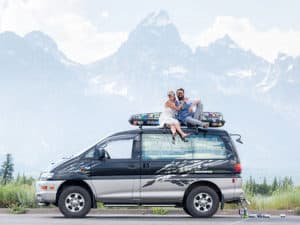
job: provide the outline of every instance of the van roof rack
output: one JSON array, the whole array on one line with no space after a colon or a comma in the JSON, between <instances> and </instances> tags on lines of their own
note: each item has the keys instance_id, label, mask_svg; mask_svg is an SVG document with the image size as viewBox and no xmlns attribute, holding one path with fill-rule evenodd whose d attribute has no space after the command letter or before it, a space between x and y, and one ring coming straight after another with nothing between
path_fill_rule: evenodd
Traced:
<instances>
[{"instance_id":1,"label":"van roof rack","mask_svg":"<svg viewBox=\"0 0 300 225\"><path fill-rule=\"evenodd\" d=\"M131 115L131 116L128 120L130 124L135 126L139 126L140 130L144 126L159 126L159 118L161 113L159 112L156 112L152 113L143 113ZM204 112L201 121L209 124L209 127L220 127L224 126L225 122L222 113L218 112ZM192 127L198 127L196 126L185 126L189 128ZM186 125L181 125L184 126Z\"/></svg>"}]
</instances>

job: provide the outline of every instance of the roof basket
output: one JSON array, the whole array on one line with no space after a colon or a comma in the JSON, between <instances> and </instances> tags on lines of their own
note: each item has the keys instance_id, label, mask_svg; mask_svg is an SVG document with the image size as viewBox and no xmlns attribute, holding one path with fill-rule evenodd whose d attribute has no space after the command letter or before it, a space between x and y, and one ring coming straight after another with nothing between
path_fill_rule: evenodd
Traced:
<instances>
[{"instance_id":1,"label":"roof basket","mask_svg":"<svg viewBox=\"0 0 300 225\"><path fill-rule=\"evenodd\" d=\"M159 118L161 113L159 112L156 112L152 113L144 113L136 114L132 115L129 119L129 122L131 125L138 126L141 128L144 126L159 126ZM204 112L202 116L202 120L201 121L209 124L209 127L220 127L224 126L225 122L222 113L218 112Z\"/></svg>"}]
</instances>

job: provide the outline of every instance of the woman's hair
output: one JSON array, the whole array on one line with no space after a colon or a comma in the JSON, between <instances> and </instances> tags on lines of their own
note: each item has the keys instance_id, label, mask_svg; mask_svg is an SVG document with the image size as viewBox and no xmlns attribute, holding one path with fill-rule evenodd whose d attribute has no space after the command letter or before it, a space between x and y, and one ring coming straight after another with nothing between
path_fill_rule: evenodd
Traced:
<instances>
[{"instance_id":1,"label":"woman's hair","mask_svg":"<svg viewBox=\"0 0 300 225\"><path fill-rule=\"evenodd\" d=\"M174 96L175 98L175 92L173 91L169 91L167 95L168 96Z\"/></svg>"}]
</instances>

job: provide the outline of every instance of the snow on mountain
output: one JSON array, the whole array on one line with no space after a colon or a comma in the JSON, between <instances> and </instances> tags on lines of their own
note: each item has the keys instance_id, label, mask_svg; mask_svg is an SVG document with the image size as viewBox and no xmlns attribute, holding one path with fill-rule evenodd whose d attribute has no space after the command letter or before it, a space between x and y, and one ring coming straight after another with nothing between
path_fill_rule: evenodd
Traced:
<instances>
[{"instance_id":1,"label":"snow on mountain","mask_svg":"<svg viewBox=\"0 0 300 225\"><path fill-rule=\"evenodd\" d=\"M34 47L35 45L38 50L43 50L45 54L49 54L53 56L53 58L58 60L58 61L66 66L78 66L78 64L74 62L69 59L60 51L59 50L57 45L53 39L52 39L47 35L46 34L39 31L32 31L24 36L24 39L31 43Z\"/></svg>"},{"instance_id":2,"label":"snow on mountain","mask_svg":"<svg viewBox=\"0 0 300 225\"><path fill-rule=\"evenodd\" d=\"M153 12L139 24L142 26L152 27L155 26L159 27L168 25L172 23L169 17L169 16L166 11L162 10L154 12Z\"/></svg>"},{"instance_id":3,"label":"snow on mountain","mask_svg":"<svg viewBox=\"0 0 300 225\"><path fill-rule=\"evenodd\" d=\"M119 82L114 87L123 88L127 87L129 96L136 95L141 91L145 90L145 86L141 85L141 81L147 83L148 93L156 87L159 79L162 85L167 84L169 75L174 79L171 83L182 82L183 74L185 79L191 79L191 74L189 69L192 65L192 60L193 54L191 49L182 41L178 31L174 24L170 20L165 11L160 11L156 13L152 13L139 23L134 30L130 33L126 42L122 44L118 51L114 54L107 58L88 65L89 72L99 77L106 77L103 81L103 83L111 83L113 80ZM103 84L97 86L102 90ZM94 86L93 89L97 88Z\"/></svg>"},{"instance_id":4,"label":"snow on mountain","mask_svg":"<svg viewBox=\"0 0 300 225\"><path fill-rule=\"evenodd\" d=\"M137 66L147 72L151 69L151 74L154 71L161 71L161 69L165 69L171 65L184 64L185 66L192 55L192 51L187 45L183 43L175 26L169 20L169 18L165 11L161 11L157 13L152 13L149 15L140 23L136 27L129 35L128 39L120 48L116 53L107 59L93 63L90 67L95 71L103 69L103 63L108 64L118 64L122 71L127 72L131 72L135 71Z\"/></svg>"},{"instance_id":5,"label":"snow on mountain","mask_svg":"<svg viewBox=\"0 0 300 225\"><path fill-rule=\"evenodd\" d=\"M238 46L227 34L224 37L217 40L206 47L200 47L196 49L195 56L197 63L201 69L206 70L210 72L216 73L223 74L227 72L231 73L231 71L252 71L251 74L253 76L261 76L265 71L269 63L262 58L257 56L250 51L247 51ZM240 76L243 77L250 77L248 76Z\"/></svg>"},{"instance_id":6,"label":"snow on mountain","mask_svg":"<svg viewBox=\"0 0 300 225\"><path fill-rule=\"evenodd\" d=\"M6 32L0 33L0 61L1 65L0 69L0 73L5 74L7 73L17 75L23 74L32 75L38 75L42 78L41 74L47 75L47 76L53 73L71 73L80 70L80 65L69 60L58 48L56 44L50 37L43 33L39 31L33 31L22 37L12 32Z\"/></svg>"}]
</instances>

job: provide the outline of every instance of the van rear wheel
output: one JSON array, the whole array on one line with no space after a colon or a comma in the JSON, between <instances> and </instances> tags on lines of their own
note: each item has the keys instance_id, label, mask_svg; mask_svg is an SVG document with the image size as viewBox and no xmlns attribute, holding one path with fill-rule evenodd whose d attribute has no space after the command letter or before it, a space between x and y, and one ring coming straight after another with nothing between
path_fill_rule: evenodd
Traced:
<instances>
[{"instance_id":1,"label":"van rear wheel","mask_svg":"<svg viewBox=\"0 0 300 225\"><path fill-rule=\"evenodd\" d=\"M198 186L191 190L188 195L185 202L185 210L193 217L210 217L214 215L217 212L219 204L219 199L218 195L215 190L207 186Z\"/></svg>"},{"instance_id":2,"label":"van rear wheel","mask_svg":"<svg viewBox=\"0 0 300 225\"><path fill-rule=\"evenodd\" d=\"M78 186L68 186L63 190L59 196L58 202L58 206L61 212L65 217L72 218L78 218L85 217L90 210L92 204L91 197L88 191L82 187Z\"/></svg>"}]
</instances>

